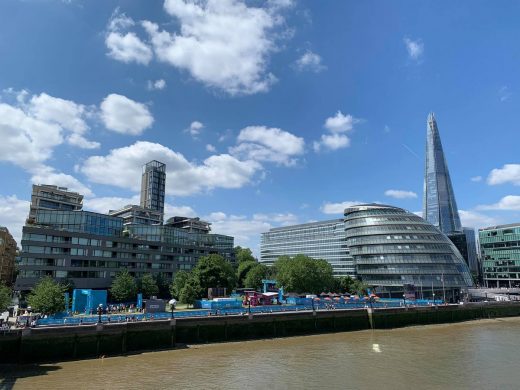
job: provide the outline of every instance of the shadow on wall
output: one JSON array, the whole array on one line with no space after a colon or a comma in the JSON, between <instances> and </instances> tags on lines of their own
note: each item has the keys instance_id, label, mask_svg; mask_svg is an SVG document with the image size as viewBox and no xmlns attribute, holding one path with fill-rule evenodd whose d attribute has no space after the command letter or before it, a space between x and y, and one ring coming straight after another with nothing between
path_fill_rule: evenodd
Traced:
<instances>
[{"instance_id":1,"label":"shadow on wall","mask_svg":"<svg viewBox=\"0 0 520 390\"><path fill-rule=\"evenodd\" d=\"M13 389L15 384L18 379L27 378L35 376L39 376L48 374L50 372L60 370L62 367L58 365L49 365L31 364L26 365L0 365L0 389L5 389L9 390Z\"/></svg>"}]
</instances>

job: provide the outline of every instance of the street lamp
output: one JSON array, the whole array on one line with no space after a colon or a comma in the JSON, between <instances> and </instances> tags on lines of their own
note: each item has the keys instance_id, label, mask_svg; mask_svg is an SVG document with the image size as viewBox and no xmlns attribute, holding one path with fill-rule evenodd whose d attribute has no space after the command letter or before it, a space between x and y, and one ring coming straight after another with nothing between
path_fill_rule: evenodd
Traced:
<instances>
[{"instance_id":1,"label":"street lamp","mask_svg":"<svg viewBox=\"0 0 520 390\"><path fill-rule=\"evenodd\" d=\"M103 309L102 308L103 305L101 304L100 303L97 309L98 319L98 323L101 323L101 317Z\"/></svg>"},{"instance_id":2,"label":"street lamp","mask_svg":"<svg viewBox=\"0 0 520 390\"><path fill-rule=\"evenodd\" d=\"M403 299L404 307L406 307L406 294L403 294Z\"/></svg>"},{"instance_id":3,"label":"street lamp","mask_svg":"<svg viewBox=\"0 0 520 390\"><path fill-rule=\"evenodd\" d=\"M172 298L169 302L171 310L171 317L173 320L174 316L174 311L176 303L176 300Z\"/></svg>"}]
</instances>

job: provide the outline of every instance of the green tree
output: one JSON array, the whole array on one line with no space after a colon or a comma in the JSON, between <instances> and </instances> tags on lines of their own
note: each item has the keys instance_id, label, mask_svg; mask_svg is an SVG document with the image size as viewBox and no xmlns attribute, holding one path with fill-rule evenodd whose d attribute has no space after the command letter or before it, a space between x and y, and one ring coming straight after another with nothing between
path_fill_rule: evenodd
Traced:
<instances>
[{"instance_id":1,"label":"green tree","mask_svg":"<svg viewBox=\"0 0 520 390\"><path fill-rule=\"evenodd\" d=\"M200 258L195 268L192 270L191 275L200 287L199 293L197 294L197 298L201 298L207 294L208 288L215 287L223 287L230 291L235 287L236 279L233 268L229 262L225 260L221 255L212 254L211 255Z\"/></svg>"},{"instance_id":2,"label":"green tree","mask_svg":"<svg viewBox=\"0 0 520 390\"><path fill-rule=\"evenodd\" d=\"M162 274L164 273L158 273L154 278L159 290L158 295L161 299L165 299L170 297L170 288L171 280L169 280Z\"/></svg>"},{"instance_id":3,"label":"green tree","mask_svg":"<svg viewBox=\"0 0 520 390\"><path fill-rule=\"evenodd\" d=\"M201 287L196 279L191 274L190 276L181 290L180 294L179 299L181 303L185 303L189 305L193 305L195 300L200 297L201 291L202 291Z\"/></svg>"},{"instance_id":4,"label":"green tree","mask_svg":"<svg viewBox=\"0 0 520 390\"><path fill-rule=\"evenodd\" d=\"M0 313L1 313L7 309L11 302L11 289L8 287L2 282L0 282Z\"/></svg>"},{"instance_id":5,"label":"green tree","mask_svg":"<svg viewBox=\"0 0 520 390\"><path fill-rule=\"evenodd\" d=\"M256 262L256 260L252 254L252 251L248 248L243 248L239 246L238 246L234 248L236 262L239 264L244 263L242 262L252 261Z\"/></svg>"},{"instance_id":6,"label":"green tree","mask_svg":"<svg viewBox=\"0 0 520 390\"><path fill-rule=\"evenodd\" d=\"M299 254L292 258L285 256L281 256L275 263L277 275L276 276L278 284L285 287L287 291L302 293L306 292L318 294L324 291L328 291L334 287L334 280L332 267L327 261L320 259L316 260L304 255Z\"/></svg>"},{"instance_id":7,"label":"green tree","mask_svg":"<svg viewBox=\"0 0 520 390\"><path fill-rule=\"evenodd\" d=\"M250 269L245 278L244 283L245 287L251 288L256 290L262 286L262 279L266 279L269 274L269 267L263 264L256 263L256 265Z\"/></svg>"},{"instance_id":8,"label":"green tree","mask_svg":"<svg viewBox=\"0 0 520 390\"><path fill-rule=\"evenodd\" d=\"M182 290L190 276L190 274L183 270L181 270L176 273L172 283L170 287L170 290L171 296L180 300L180 295Z\"/></svg>"},{"instance_id":9,"label":"green tree","mask_svg":"<svg viewBox=\"0 0 520 390\"><path fill-rule=\"evenodd\" d=\"M117 274L112 283L110 290L110 292L114 300L121 302L125 301L129 301L135 299L137 292L137 285L135 280L133 276L131 276L127 270L125 270Z\"/></svg>"},{"instance_id":10,"label":"green tree","mask_svg":"<svg viewBox=\"0 0 520 390\"><path fill-rule=\"evenodd\" d=\"M237 271L237 286L242 287L247 287L245 286L244 285L244 281L248 272L258 264L256 261L244 261L240 263L239 263Z\"/></svg>"},{"instance_id":11,"label":"green tree","mask_svg":"<svg viewBox=\"0 0 520 390\"><path fill-rule=\"evenodd\" d=\"M159 289L156 282L153 277L150 273L148 273L143 275L140 279L139 283L140 287L139 290L143 295L143 297L148 298L152 297L150 296L155 296L159 293Z\"/></svg>"},{"instance_id":12,"label":"green tree","mask_svg":"<svg viewBox=\"0 0 520 390\"><path fill-rule=\"evenodd\" d=\"M50 277L45 277L35 286L27 298L28 305L32 307L33 311L45 314L54 314L65 310L65 305L64 294L66 287L56 282Z\"/></svg>"}]
</instances>

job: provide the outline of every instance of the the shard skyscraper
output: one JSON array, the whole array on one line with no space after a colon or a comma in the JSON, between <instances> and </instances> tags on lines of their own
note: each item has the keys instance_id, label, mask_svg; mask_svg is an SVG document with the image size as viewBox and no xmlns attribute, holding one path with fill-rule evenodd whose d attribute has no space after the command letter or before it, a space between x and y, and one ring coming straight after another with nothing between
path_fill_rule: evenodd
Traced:
<instances>
[{"instance_id":1,"label":"the shard skyscraper","mask_svg":"<svg viewBox=\"0 0 520 390\"><path fill-rule=\"evenodd\" d=\"M449 235L458 234L462 233L462 228L459 215L448 168L444 154L438 129L434 114L430 113L427 120L427 134L425 168L423 208L423 218L440 229L444 234Z\"/></svg>"}]
</instances>

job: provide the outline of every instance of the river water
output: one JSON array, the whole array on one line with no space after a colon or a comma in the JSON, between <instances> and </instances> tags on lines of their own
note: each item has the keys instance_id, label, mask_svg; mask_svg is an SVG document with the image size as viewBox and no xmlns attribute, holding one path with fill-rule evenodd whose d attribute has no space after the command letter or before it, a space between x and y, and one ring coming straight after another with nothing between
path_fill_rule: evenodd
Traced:
<instances>
[{"instance_id":1,"label":"river water","mask_svg":"<svg viewBox=\"0 0 520 390\"><path fill-rule=\"evenodd\" d=\"M445 325L420 326L389 330L364 331L253 341L191 346L185 349L145 353L123 357L117 357L51 364L0 368L0 388L13 389L266 389L509 389L520 389L520 318L506 318Z\"/></svg>"}]
</instances>

